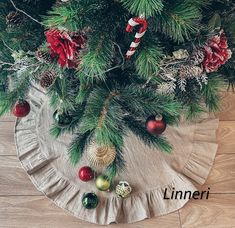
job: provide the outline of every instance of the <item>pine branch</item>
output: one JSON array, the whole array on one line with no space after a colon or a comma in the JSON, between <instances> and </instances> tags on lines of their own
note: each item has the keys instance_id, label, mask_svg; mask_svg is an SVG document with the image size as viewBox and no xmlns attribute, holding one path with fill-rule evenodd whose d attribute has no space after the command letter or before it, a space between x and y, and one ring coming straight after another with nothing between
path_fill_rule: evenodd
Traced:
<instances>
[{"instance_id":1,"label":"pine branch","mask_svg":"<svg viewBox=\"0 0 235 228\"><path fill-rule=\"evenodd\" d=\"M78 4L75 2L71 3L69 3L63 6L57 7L53 7L51 11L49 11L47 16L44 16L44 24L49 28L55 28L62 27L67 29L70 31L74 31L76 32L84 28L86 23L85 22L86 17L84 17L84 13L85 14L97 4L95 3L88 7L90 8L83 8L83 5Z\"/></svg>"},{"instance_id":2,"label":"pine branch","mask_svg":"<svg viewBox=\"0 0 235 228\"><path fill-rule=\"evenodd\" d=\"M90 36L89 42L88 44L89 50L81 56L81 61L79 66L79 70L77 74L80 79L80 80L90 82L90 83L94 83L94 81L103 80L107 79L106 78L106 73L107 69L111 66L112 62L112 58L114 50L114 45L109 35L104 33L92 33Z\"/></svg>"},{"instance_id":3,"label":"pine branch","mask_svg":"<svg viewBox=\"0 0 235 228\"><path fill-rule=\"evenodd\" d=\"M116 157L113 163L108 166L105 171L105 173L109 178L112 181L116 175L120 173L125 171L126 167L126 163L123 156L123 152L121 148L116 147L116 153L117 151Z\"/></svg>"},{"instance_id":4,"label":"pine branch","mask_svg":"<svg viewBox=\"0 0 235 228\"><path fill-rule=\"evenodd\" d=\"M177 86L175 95L177 100L182 103L182 106L186 112L186 115L188 120L192 120L199 116L201 113L206 111L204 107L203 108L202 97L202 93L199 87L198 85L197 87L196 80L194 79L190 79L189 81L188 79L186 86L185 91L183 91Z\"/></svg>"},{"instance_id":5,"label":"pine branch","mask_svg":"<svg viewBox=\"0 0 235 228\"><path fill-rule=\"evenodd\" d=\"M66 111L76 110L77 106L75 104L76 94L77 90L79 87L79 81L74 79L73 80L69 77L69 73L63 72L64 76L63 78L59 78L59 75L58 75L57 79L53 85L51 87L48 92L51 98L51 105L56 108L58 108L58 107L63 110ZM57 73L60 74L59 72Z\"/></svg>"},{"instance_id":6,"label":"pine branch","mask_svg":"<svg viewBox=\"0 0 235 228\"><path fill-rule=\"evenodd\" d=\"M203 94L206 105L208 108L210 112L214 112L219 110L219 104L220 98L219 94L221 85L223 85L223 81L220 77L213 75L212 74L210 79L209 79L207 84L203 86L202 93Z\"/></svg>"},{"instance_id":7,"label":"pine branch","mask_svg":"<svg viewBox=\"0 0 235 228\"><path fill-rule=\"evenodd\" d=\"M65 133L69 133L74 134L78 128L80 121L84 113L84 105L80 105L79 107L75 107L71 110L65 110L72 119L71 123L66 127L65 126L61 127L56 124L58 123L54 123L51 129L50 130L50 134L56 138L57 138L63 134Z\"/></svg>"},{"instance_id":8,"label":"pine branch","mask_svg":"<svg viewBox=\"0 0 235 228\"><path fill-rule=\"evenodd\" d=\"M121 0L122 3L126 9L136 16L138 16L142 15L147 18L148 18L157 14L161 12L163 8L163 2L160 0Z\"/></svg>"},{"instance_id":9,"label":"pine branch","mask_svg":"<svg viewBox=\"0 0 235 228\"><path fill-rule=\"evenodd\" d=\"M57 138L63 134L63 128L58 127L56 124L53 124L50 130L50 135L51 135L56 138Z\"/></svg>"},{"instance_id":10,"label":"pine branch","mask_svg":"<svg viewBox=\"0 0 235 228\"><path fill-rule=\"evenodd\" d=\"M120 147L123 145L123 132L122 125L123 127L122 118L123 114L120 105L115 101L115 97L119 94L114 91L110 91L106 89L108 88L102 87L98 87L91 92L87 101L85 111L81 121L81 125L79 127L81 133L86 132L90 130L95 130L95 138L98 145L103 146L109 147L113 146Z\"/></svg>"},{"instance_id":11,"label":"pine branch","mask_svg":"<svg viewBox=\"0 0 235 228\"><path fill-rule=\"evenodd\" d=\"M87 131L87 132L83 134L77 133L70 145L69 148L70 159L71 163L75 165L79 162L83 155L87 147L91 142L93 134L93 132L91 131Z\"/></svg>"},{"instance_id":12,"label":"pine branch","mask_svg":"<svg viewBox=\"0 0 235 228\"><path fill-rule=\"evenodd\" d=\"M114 99L108 104L103 103L105 104L104 105L101 114L98 120L98 126L95 131L96 140L99 145L106 146L113 146L121 148L123 146L124 142L123 136L125 135L125 132L123 128L124 127L123 118L123 113L120 105L116 103ZM107 105L107 109L105 106Z\"/></svg>"},{"instance_id":13,"label":"pine branch","mask_svg":"<svg viewBox=\"0 0 235 228\"><path fill-rule=\"evenodd\" d=\"M17 101L20 99L25 99L29 90L30 84L30 75L26 74L26 75L21 76L21 78L17 83L13 89L9 92L1 92L0 95L0 116L1 116L7 112L9 112Z\"/></svg>"},{"instance_id":14,"label":"pine branch","mask_svg":"<svg viewBox=\"0 0 235 228\"><path fill-rule=\"evenodd\" d=\"M161 114L166 116L170 116L176 121L178 118L181 105L170 96L166 96L162 95L156 93L154 88L149 87L144 89L135 85L131 85L123 88L121 93L122 99L122 107L127 111L138 117L145 118L151 115Z\"/></svg>"},{"instance_id":15,"label":"pine branch","mask_svg":"<svg viewBox=\"0 0 235 228\"><path fill-rule=\"evenodd\" d=\"M171 145L169 144L163 136L156 136L152 135L147 132L145 127L145 123L135 119L132 117L130 116L125 118L125 123L132 132L141 140L148 146L151 148L155 148L160 150L163 152L165 152L170 153L172 149Z\"/></svg>"},{"instance_id":16,"label":"pine branch","mask_svg":"<svg viewBox=\"0 0 235 228\"><path fill-rule=\"evenodd\" d=\"M138 75L147 79L151 79L155 74L156 76L158 69L159 71L159 62L162 55L161 49L156 45L154 43L148 44L143 43L143 47L138 54L135 64Z\"/></svg>"},{"instance_id":17,"label":"pine branch","mask_svg":"<svg viewBox=\"0 0 235 228\"><path fill-rule=\"evenodd\" d=\"M89 96L89 95L93 88L92 85L88 85L88 83L83 81L84 80L80 80L79 92L78 93L76 96L76 102L77 104L81 104L86 101L86 100Z\"/></svg>"},{"instance_id":18,"label":"pine branch","mask_svg":"<svg viewBox=\"0 0 235 228\"><path fill-rule=\"evenodd\" d=\"M8 97L7 97L5 92L0 92L0 116L4 115L7 112L9 112L12 106L12 102L13 103L11 99Z\"/></svg>"},{"instance_id":19,"label":"pine branch","mask_svg":"<svg viewBox=\"0 0 235 228\"><path fill-rule=\"evenodd\" d=\"M163 33L177 42L182 42L189 39L191 36L191 34L195 34L195 33L199 32L200 27L199 23L202 17L201 13L198 7L198 5L194 5L192 2L185 0L180 3L176 2L177 3L168 3L164 8L161 15L156 18L157 24L157 30Z\"/></svg>"}]
</instances>

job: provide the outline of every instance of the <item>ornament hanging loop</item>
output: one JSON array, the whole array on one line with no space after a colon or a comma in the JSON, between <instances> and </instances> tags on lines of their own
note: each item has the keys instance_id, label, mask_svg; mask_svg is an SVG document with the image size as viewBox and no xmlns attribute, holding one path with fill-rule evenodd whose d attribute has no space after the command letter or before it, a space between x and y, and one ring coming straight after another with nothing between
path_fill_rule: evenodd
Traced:
<instances>
[{"instance_id":1,"label":"ornament hanging loop","mask_svg":"<svg viewBox=\"0 0 235 228\"><path fill-rule=\"evenodd\" d=\"M148 26L148 23L146 19L145 19L143 14L138 17L132 18L128 21L128 24L126 28L126 32L130 33L131 32L132 32L134 27L138 25L142 25L141 26L139 30L135 35L135 40L131 43L130 48L127 52L126 54L126 58L129 60L131 57L136 51L136 50L140 43L141 39L145 34L147 30Z\"/></svg>"}]
</instances>

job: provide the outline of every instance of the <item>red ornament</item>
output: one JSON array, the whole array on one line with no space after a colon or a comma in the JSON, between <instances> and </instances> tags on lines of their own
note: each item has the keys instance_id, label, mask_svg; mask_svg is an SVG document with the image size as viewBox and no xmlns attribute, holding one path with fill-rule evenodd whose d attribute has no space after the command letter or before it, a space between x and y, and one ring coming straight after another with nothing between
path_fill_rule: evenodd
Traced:
<instances>
[{"instance_id":1,"label":"red ornament","mask_svg":"<svg viewBox=\"0 0 235 228\"><path fill-rule=\"evenodd\" d=\"M49 48L51 51L51 56L55 58L58 58L58 64L62 67L74 68L78 67L79 64L78 57L80 53L80 50L85 48L86 41L87 39L85 35L83 34L73 32L62 31L54 29L50 29L45 33L47 41L50 45Z\"/></svg>"},{"instance_id":2,"label":"red ornament","mask_svg":"<svg viewBox=\"0 0 235 228\"><path fill-rule=\"evenodd\" d=\"M149 133L153 135L158 135L162 134L165 130L166 128L166 124L163 118L159 118L155 116L151 116L147 119L146 124L146 128Z\"/></svg>"},{"instance_id":3,"label":"red ornament","mask_svg":"<svg viewBox=\"0 0 235 228\"><path fill-rule=\"evenodd\" d=\"M223 30L221 30L219 34L210 38L207 42L205 46L203 48L205 55L205 56L204 60L202 64L204 69L207 73L214 72L215 72L232 57L232 52L228 47L227 39L225 34Z\"/></svg>"},{"instance_id":4,"label":"red ornament","mask_svg":"<svg viewBox=\"0 0 235 228\"><path fill-rule=\"evenodd\" d=\"M83 181L86 182L91 180L94 179L94 172L90 167L86 166L85 166L81 168L78 173L79 178Z\"/></svg>"},{"instance_id":5,"label":"red ornament","mask_svg":"<svg viewBox=\"0 0 235 228\"><path fill-rule=\"evenodd\" d=\"M30 112L30 106L28 102L24 100L19 100L21 101L18 101L15 105L12 110L13 115L19 118L27 116Z\"/></svg>"}]
</instances>

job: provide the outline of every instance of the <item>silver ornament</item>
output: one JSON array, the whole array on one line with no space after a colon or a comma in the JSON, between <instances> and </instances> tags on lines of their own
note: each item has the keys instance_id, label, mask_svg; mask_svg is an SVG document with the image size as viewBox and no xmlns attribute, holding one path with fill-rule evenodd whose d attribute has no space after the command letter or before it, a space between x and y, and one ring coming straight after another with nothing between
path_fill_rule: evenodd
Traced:
<instances>
[{"instance_id":1,"label":"silver ornament","mask_svg":"<svg viewBox=\"0 0 235 228\"><path fill-rule=\"evenodd\" d=\"M132 188L128 182L126 181L120 181L118 185L116 187L116 193L119 197L123 198L127 198L131 193L132 192Z\"/></svg>"}]
</instances>

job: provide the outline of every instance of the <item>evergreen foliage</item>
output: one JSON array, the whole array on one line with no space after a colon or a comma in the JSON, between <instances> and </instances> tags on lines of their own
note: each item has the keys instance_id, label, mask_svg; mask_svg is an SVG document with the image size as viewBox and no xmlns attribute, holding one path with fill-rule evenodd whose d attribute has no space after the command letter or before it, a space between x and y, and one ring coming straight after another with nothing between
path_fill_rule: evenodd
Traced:
<instances>
[{"instance_id":1,"label":"evergreen foliage","mask_svg":"<svg viewBox=\"0 0 235 228\"><path fill-rule=\"evenodd\" d=\"M27 99L28 92L33 83L37 83L42 73L48 70L53 70L57 75L56 81L48 90L48 95L51 99L51 103L54 109L59 109L67 112L72 116L73 122L67 127L62 128L55 124L51 127L51 134L57 137L69 132L75 135L69 149L71 162L76 165L82 157L88 145L94 140L99 146L115 147L117 154L115 161L106 169L106 173L112 178L126 166L123 156L124 137L131 131L145 143L149 146L167 152L171 152L172 147L164 136L155 136L148 133L145 127L145 121L149 116L161 114L168 125L177 124L180 114L186 114L190 120L207 109L214 111L218 109L219 89L222 83L221 75L233 85L235 81L234 72L234 59L219 72L209 76L208 83L200 86L196 79L188 79L185 92L178 85L174 94L169 95L156 93L162 81L157 75L165 59L169 57L172 52L181 48L191 51L193 46L199 45L206 41L207 36L214 33L221 26L228 32L230 44L235 45L235 5L232 1L204 0L166 0L72 0L62 4L53 4L55 1L31 0L26 4L24 0L14 1L18 9L13 6L11 0L0 2L0 116L10 110L18 99ZM87 46L79 55L79 67L75 69L61 69L55 60L49 64L41 63L36 57L34 52L38 49L49 52L45 40L44 31L50 29L57 29L72 32L85 32L87 37ZM148 19L149 27L136 53L129 62L125 60L125 54L134 38L134 34L125 32L127 21L134 16L143 16ZM19 11L23 18L20 26L10 28L6 23L6 16L13 11Z\"/></svg>"},{"instance_id":2,"label":"evergreen foliage","mask_svg":"<svg viewBox=\"0 0 235 228\"><path fill-rule=\"evenodd\" d=\"M121 0L121 1L123 4L130 12L131 13L135 15L142 15L148 18L151 16L153 16L161 12L164 6L162 1L160 0L150 0L146 1L138 0Z\"/></svg>"}]
</instances>

